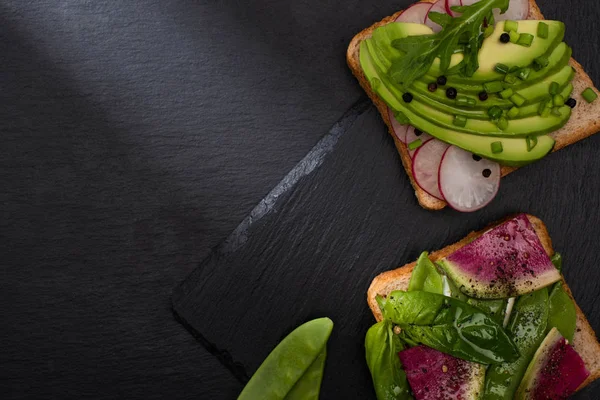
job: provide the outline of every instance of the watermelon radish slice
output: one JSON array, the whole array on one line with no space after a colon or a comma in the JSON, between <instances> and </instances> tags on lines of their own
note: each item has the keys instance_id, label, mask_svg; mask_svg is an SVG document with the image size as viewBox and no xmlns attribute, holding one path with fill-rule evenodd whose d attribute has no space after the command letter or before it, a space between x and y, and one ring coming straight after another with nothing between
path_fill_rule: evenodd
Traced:
<instances>
[{"instance_id":1,"label":"watermelon radish slice","mask_svg":"<svg viewBox=\"0 0 600 400\"><path fill-rule=\"evenodd\" d=\"M438 0L429 10L427 14L427 16L425 20L425 24L430 27L433 31L437 33L437 32L441 31L442 27L436 23L432 21L429 17L429 13L434 12L445 14L447 13L446 10L445 0Z\"/></svg>"},{"instance_id":2,"label":"watermelon radish slice","mask_svg":"<svg viewBox=\"0 0 600 400\"><path fill-rule=\"evenodd\" d=\"M399 123L394 116L394 115L392 111L388 106L388 114L393 131L395 135L401 142L406 144L406 132L409 126L410 125L404 125Z\"/></svg>"},{"instance_id":3,"label":"watermelon radish slice","mask_svg":"<svg viewBox=\"0 0 600 400\"><path fill-rule=\"evenodd\" d=\"M499 164L472 154L456 146L450 146L443 157L439 170L439 189L443 197L452 208L464 212L473 212L489 204L495 197L499 188L501 175Z\"/></svg>"},{"instance_id":4,"label":"watermelon radish slice","mask_svg":"<svg viewBox=\"0 0 600 400\"><path fill-rule=\"evenodd\" d=\"M395 22L415 23L419 23L421 24L425 23L426 16L430 8L434 5L430 3L416 3L404 10L400 15Z\"/></svg>"},{"instance_id":5,"label":"watermelon radish slice","mask_svg":"<svg viewBox=\"0 0 600 400\"><path fill-rule=\"evenodd\" d=\"M473 241L441 260L439 264L446 273L465 295L483 299L494 299L514 297L540 289L560 280L561 276L559 271L555 268L543 247L533 227L525 214L520 214L514 218L488 231Z\"/></svg>"},{"instance_id":6,"label":"watermelon radish slice","mask_svg":"<svg viewBox=\"0 0 600 400\"><path fill-rule=\"evenodd\" d=\"M483 390L485 370L483 365L459 359L425 346L421 345L398 352L399 356L413 394L416 400L444 400L449 399L474 400L478 399Z\"/></svg>"},{"instance_id":7,"label":"watermelon radish slice","mask_svg":"<svg viewBox=\"0 0 600 400\"><path fill-rule=\"evenodd\" d=\"M579 386L585 381L590 374L580 356L556 328L552 328L536 352L526 371L516 394L515 398L536 400L547 399L565 399L576 391Z\"/></svg>"},{"instance_id":8,"label":"watermelon radish slice","mask_svg":"<svg viewBox=\"0 0 600 400\"><path fill-rule=\"evenodd\" d=\"M452 17L456 17L460 14L455 12L450 9L455 6L462 6L462 1L460 0L445 0L445 7L446 13L452 16Z\"/></svg>"},{"instance_id":9,"label":"watermelon radish slice","mask_svg":"<svg viewBox=\"0 0 600 400\"><path fill-rule=\"evenodd\" d=\"M412 126L409 126L406 132L405 142L407 145L420 138L422 145L428 141L433 138L432 136L419 130ZM418 149L419 148L412 150L408 149L411 160Z\"/></svg>"},{"instance_id":10,"label":"watermelon radish slice","mask_svg":"<svg viewBox=\"0 0 600 400\"><path fill-rule=\"evenodd\" d=\"M438 179L438 172L443 155L449 145L437 139L433 139L428 141L417 149L413 157L412 170L413 176L418 185L429 194L438 199L444 200L439 190Z\"/></svg>"}]
</instances>

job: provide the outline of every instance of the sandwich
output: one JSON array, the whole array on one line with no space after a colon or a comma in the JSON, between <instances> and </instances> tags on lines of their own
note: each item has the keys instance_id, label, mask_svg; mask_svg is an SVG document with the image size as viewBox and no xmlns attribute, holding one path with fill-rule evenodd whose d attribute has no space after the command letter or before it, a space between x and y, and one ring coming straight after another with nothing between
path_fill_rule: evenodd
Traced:
<instances>
[{"instance_id":1,"label":"sandwich","mask_svg":"<svg viewBox=\"0 0 600 400\"><path fill-rule=\"evenodd\" d=\"M368 331L365 339L366 357L378 399L563 399L600 377L600 345L592 328L576 303L562 275L562 258L553 249L547 229L541 220L531 215L518 214L478 232L473 232L457 243L430 254L424 252L417 261L379 275L372 281L367 294L367 302L377 322Z\"/></svg>"},{"instance_id":2,"label":"sandwich","mask_svg":"<svg viewBox=\"0 0 600 400\"><path fill-rule=\"evenodd\" d=\"M561 21L546 21L534 0L440 0L433 2L426 0L389 16L358 33L347 48L347 64L379 111L391 134L420 205L426 209L439 210L448 205L459 211L470 212L484 207L495 197L502 177L517 169L600 131L600 93L578 62L571 58L572 50L563 40L566 27Z\"/></svg>"}]
</instances>

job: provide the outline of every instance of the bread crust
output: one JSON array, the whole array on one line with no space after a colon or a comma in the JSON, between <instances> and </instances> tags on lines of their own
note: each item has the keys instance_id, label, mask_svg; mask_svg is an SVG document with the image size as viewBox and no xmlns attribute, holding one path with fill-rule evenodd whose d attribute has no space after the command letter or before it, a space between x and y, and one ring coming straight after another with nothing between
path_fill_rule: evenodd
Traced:
<instances>
[{"instance_id":1,"label":"bread crust","mask_svg":"<svg viewBox=\"0 0 600 400\"><path fill-rule=\"evenodd\" d=\"M411 159L406 145L401 142L394 134L388 114L386 105L372 90L360 66L359 54L360 42L370 37L372 33L376 28L394 21L403 11L398 11L365 29L353 37L348 47L346 57L348 66L379 111L390 133L394 140L395 146L400 156L404 167L419 203L423 208L431 210L441 210L448 204L432 196L418 186L412 174ZM577 105L566 125L551 134L556 142L552 152L556 151L592 135L600 130L600 99L590 104L583 99L581 92L588 87L592 87L600 96L600 93L582 67L577 61L572 58L569 64L577 71L572 82L574 88L571 96L577 101ZM529 0L530 8L528 19L545 19L534 0ZM501 172L503 177L519 168L503 166ZM421 2L433 3L433 0L426 0Z\"/></svg>"},{"instance_id":2,"label":"bread crust","mask_svg":"<svg viewBox=\"0 0 600 400\"><path fill-rule=\"evenodd\" d=\"M600 377L600 344L593 329L580 308L576 303L568 286L563 279L563 285L576 307L577 316L576 327L572 345L582 358L590 374L578 390L586 386ZM416 263L416 260L396 269L384 272L376 277L372 282L367 292L367 302L377 321L382 321L382 315L376 300L376 295L385 296L395 290L407 290L411 275ZM433 261L439 260L449 255L481 235L490 229L513 217L514 215L492 224L481 230L472 232L458 242L430 254L429 258ZM534 228L545 250L550 257L554 254L551 239L545 225L539 218L528 214L527 216Z\"/></svg>"}]
</instances>

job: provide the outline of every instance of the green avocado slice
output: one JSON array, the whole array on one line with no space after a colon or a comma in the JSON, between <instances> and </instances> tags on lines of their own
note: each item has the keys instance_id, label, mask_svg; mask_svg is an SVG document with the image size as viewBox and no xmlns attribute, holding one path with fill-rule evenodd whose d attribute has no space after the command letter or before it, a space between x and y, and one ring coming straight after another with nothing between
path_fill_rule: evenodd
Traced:
<instances>
[{"instance_id":1,"label":"green avocado slice","mask_svg":"<svg viewBox=\"0 0 600 400\"><path fill-rule=\"evenodd\" d=\"M366 77L375 93L394 110L402 111L410 119L411 123L435 137L450 144L455 145L473 153L509 166L521 166L540 159L553 149L554 141L550 136L544 135L537 137L537 144L532 148L528 148L526 138L502 138L470 134L440 127L403 106L404 103L391 92L385 83L385 77L381 76L375 67L368 51L367 45L364 40L360 45L359 56L360 62ZM492 142L502 142L503 151L499 153L492 153Z\"/></svg>"}]
</instances>

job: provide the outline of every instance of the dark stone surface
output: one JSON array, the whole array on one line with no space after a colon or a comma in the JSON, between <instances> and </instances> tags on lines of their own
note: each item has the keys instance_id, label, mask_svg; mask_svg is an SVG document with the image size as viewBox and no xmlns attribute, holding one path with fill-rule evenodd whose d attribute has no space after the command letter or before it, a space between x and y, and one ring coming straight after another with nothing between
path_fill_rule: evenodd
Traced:
<instances>
[{"instance_id":1,"label":"dark stone surface","mask_svg":"<svg viewBox=\"0 0 600 400\"><path fill-rule=\"evenodd\" d=\"M354 33L405 5L409 1L265 1L134 0L130 1L6 0L0 4L0 178L0 235L2 320L0 352L0 398L234 398L241 388L241 382L172 318L169 299L173 286L183 280L363 95L344 63L345 48ZM558 249L569 248L566 260L580 266L566 274L586 312L592 312L598 291L594 270L598 217L598 198L591 183L599 145L596 137L553 156L504 181L501 195L487 211L463 219L450 212L428 213L418 208L381 123L365 103L338 133L340 139L318 169L283 192L275 208L248 231L258 233L239 248L247 259L214 260L213 287L185 306L202 332L251 372L279 338L307 317L328 313L336 320L323 396L331 399L351 387L370 396L361 350L362 335L371 320L363 301L367 282L376 272L413 258L423 246L437 247L482 224L484 219L522 208L538 214L548 221ZM567 21L567 36L578 59L599 82L598 43L593 34L600 10L594 2L558 3L540 3L547 15ZM262 270L274 272L250 281L234 281ZM524 201L523 190L547 194ZM399 231L412 234L409 242Z\"/></svg>"}]
</instances>

